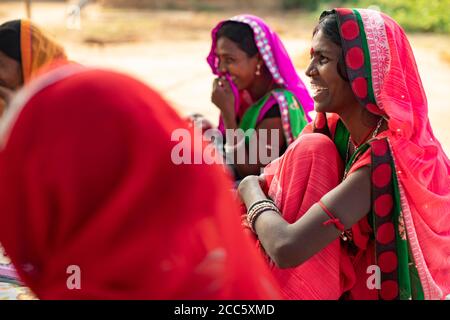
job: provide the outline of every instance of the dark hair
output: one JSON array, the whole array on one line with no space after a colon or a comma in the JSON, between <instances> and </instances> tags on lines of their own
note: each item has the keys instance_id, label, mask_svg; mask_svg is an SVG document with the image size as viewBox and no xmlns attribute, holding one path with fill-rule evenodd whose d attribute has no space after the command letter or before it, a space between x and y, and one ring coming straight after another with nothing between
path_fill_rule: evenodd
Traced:
<instances>
[{"instance_id":1,"label":"dark hair","mask_svg":"<svg viewBox=\"0 0 450 320\"><path fill-rule=\"evenodd\" d=\"M244 23L233 21L227 21L222 24L216 35L216 39L224 37L232 41L237 44L239 48L245 52L250 57L252 57L258 53L258 50L255 43L253 31L250 26Z\"/></svg>"},{"instance_id":2,"label":"dark hair","mask_svg":"<svg viewBox=\"0 0 450 320\"><path fill-rule=\"evenodd\" d=\"M20 63L21 63L21 57L20 34L20 27L21 23L20 20L13 20L0 25L0 49L4 54Z\"/></svg>"},{"instance_id":3,"label":"dark hair","mask_svg":"<svg viewBox=\"0 0 450 320\"><path fill-rule=\"evenodd\" d=\"M339 30L338 22L337 17L337 13L333 10L327 10L322 13L320 17L319 22L314 29L313 36L319 31L321 30L326 38L342 48L342 42ZM349 80L347 75L345 62L343 53L343 51L338 61L337 70L342 79L346 81Z\"/></svg>"}]
</instances>

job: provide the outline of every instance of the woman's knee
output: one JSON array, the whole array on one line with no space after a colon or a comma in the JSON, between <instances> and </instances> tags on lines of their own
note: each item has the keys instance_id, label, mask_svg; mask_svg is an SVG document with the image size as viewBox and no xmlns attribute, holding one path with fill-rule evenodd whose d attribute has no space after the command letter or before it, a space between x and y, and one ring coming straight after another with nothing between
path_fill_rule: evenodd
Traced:
<instances>
[{"instance_id":1,"label":"woman's knee","mask_svg":"<svg viewBox=\"0 0 450 320\"><path fill-rule=\"evenodd\" d=\"M322 154L328 156L333 155L337 155L338 153L337 149L333 141L327 136L323 134L317 133L308 133L310 134L305 134L299 137L294 143L293 148L300 149L298 151L314 154Z\"/></svg>"}]
</instances>

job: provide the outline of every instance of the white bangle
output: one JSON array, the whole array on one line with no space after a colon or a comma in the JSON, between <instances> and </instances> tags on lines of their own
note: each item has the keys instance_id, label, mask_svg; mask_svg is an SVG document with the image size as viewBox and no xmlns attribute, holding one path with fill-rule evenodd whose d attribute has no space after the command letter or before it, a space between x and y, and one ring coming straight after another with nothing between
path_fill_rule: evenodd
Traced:
<instances>
[{"instance_id":1,"label":"white bangle","mask_svg":"<svg viewBox=\"0 0 450 320\"><path fill-rule=\"evenodd\" d=\"M225 153L230 153L234 152L234 151L242 146L245 142L245 138L242 138L239 142L235 144L231 144L227 142L225 143L224 147Z\"/></svg>"}]
</instances>

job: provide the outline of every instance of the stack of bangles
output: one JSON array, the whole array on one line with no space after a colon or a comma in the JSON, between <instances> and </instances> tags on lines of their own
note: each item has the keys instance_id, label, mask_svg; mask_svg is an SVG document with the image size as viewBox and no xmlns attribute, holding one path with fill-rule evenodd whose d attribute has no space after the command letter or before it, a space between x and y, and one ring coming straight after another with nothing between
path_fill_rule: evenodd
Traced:
<instances>
[{"instance_id":1,"label":"stack of bangles","mask_svg":"<svg viewBox=\"0 0 450 320\"><path fill-rule=\"evenodd\" d=\"M281 215L280 211L272 200L268 199L264 199L264 200L257 201L250 206L247 212L247 220L250 227L253 232L256 233L255 228L255 223L257 218L264 212L269 211L273 211Z\"/></svg>"}]
</instances>

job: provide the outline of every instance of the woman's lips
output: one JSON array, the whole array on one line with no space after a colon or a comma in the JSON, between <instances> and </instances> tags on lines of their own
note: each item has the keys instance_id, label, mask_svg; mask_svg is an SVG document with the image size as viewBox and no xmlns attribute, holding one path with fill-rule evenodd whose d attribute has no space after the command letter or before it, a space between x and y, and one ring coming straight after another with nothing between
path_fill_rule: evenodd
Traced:
<instances>
[{"instance_id":1,"label":"woman's lips","mask_svg":"<svg viewBox=\"0 0 450 320\"><path fill-rule=\"evenodd\" d=\"M328 88L326 87L315 84L311 84L311 88L313 92L313 97L311 97L315 100L319 100L322 97L328 92Z\"/></svg>"}]
</instances>

